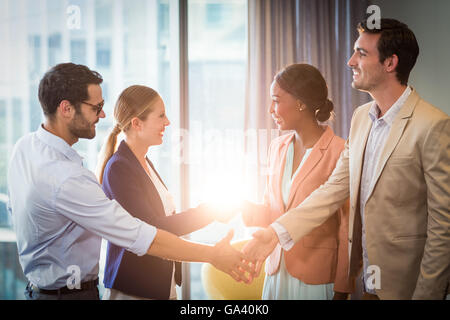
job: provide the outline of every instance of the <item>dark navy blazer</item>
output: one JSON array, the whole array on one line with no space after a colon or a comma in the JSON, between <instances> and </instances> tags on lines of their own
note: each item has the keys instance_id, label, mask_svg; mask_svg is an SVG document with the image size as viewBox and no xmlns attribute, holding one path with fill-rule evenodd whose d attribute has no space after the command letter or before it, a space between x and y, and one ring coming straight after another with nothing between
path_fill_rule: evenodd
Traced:
<instances>
[{"instance_id":1,"label":"dark navy blazer","mask_svg":"<svg viewBox=\"0 0 450 320\"><path fill-rule=\"evenodd\" d=\"M192 209L170 216L166 216L162 202L158 192L148 175L126 143L123 140L107 164L104 171L102 187L105 193L110 199L114 199L133 216L149 224L180 236L190 233L205 226L213 221L211 217L200 210ZM169 299L174 262L148 255L138 256L108 241L104 279L105 288L113 288L128 294L153 299ZM181 265L177 261L175 277L177 284L181 285ZM152 168L156 172L151 162L147 159ZM158 178L162 181L157 172Z\"/></svg>"}]
</instances>

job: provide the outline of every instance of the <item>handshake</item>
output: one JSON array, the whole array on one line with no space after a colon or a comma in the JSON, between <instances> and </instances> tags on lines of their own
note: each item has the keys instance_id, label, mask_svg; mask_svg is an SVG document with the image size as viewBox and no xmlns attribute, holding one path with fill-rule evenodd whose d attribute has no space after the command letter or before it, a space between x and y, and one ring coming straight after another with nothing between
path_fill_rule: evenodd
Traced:
<instances>
[{"instance_id":1,"label":"handshake","mask_svg":"<svg viewBox=\"0 0 450 320\"><path fill-rule=\"evenodd\" d=\"M238 282L242 281L249 284L260 274L261 268L265 260L275 248L278 242L278 236L270 226L259 230L253 234L253 237L243 248L241 252L229 245L234 233L231 229L226 236L214 246L213 254L209 262L218 269L228 274ZM219 206L208 204L203 204L198 207L210 213L216 221L223 222L227 222L239 212L246 214L248 210L255 210L258 206L248 202L244 202L238 205Z\"/></svg>"}]
</instances>

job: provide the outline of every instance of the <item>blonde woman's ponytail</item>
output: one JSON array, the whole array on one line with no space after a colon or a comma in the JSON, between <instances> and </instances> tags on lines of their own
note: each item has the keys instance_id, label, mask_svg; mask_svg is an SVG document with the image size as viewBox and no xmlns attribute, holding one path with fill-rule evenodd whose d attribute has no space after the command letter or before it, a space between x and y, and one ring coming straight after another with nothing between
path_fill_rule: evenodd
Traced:
<instances>
[{"instance_id":1,"label":"blonde woman's ponytail","mask_svg":"<svg viewBox=\"0 0 450 320\"><path fill-rule=\"evenodd\" d=\"M96 169L96 175L98 180L101 185L103 181L103 174L107 163L114 153L116 149L117 141L117 137L121 131L119 124L116 124L108 136L106 141L103 145L100 152L99 157L98 165Z\"/></svg>"}]
</instances>

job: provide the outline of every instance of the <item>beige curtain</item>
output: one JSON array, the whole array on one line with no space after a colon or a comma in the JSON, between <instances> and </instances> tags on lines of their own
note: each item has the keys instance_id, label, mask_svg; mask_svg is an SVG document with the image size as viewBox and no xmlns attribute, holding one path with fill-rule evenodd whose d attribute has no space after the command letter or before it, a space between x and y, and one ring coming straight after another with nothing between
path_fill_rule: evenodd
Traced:
<instances>
[{"instance_id":1,"label":"beige curtain","mask_svg":"<svg viewBox=\"0 0 450 320\"><path fill-rule=\"evenodd\" d=\"M270 85L276 72L288 64L302 62L314 65L323 73L328 85L330 98L334 103L336 118L329 123L337 135L347 139L352 114L356 107L368 101L368 96L351 88L352 74L347 62L353 51L353 44L357 37L356 24L366 17L367 1L363 0L248 0L248 59L245 122L245 129L251 132L257 132L257 136L249 135L245 145L247 154L257 172L254 178L258 180L257 197L260 201L264 190L267 149L271 141L278 133L267 111L270 104Z\"/></svg>"}]
</instances>

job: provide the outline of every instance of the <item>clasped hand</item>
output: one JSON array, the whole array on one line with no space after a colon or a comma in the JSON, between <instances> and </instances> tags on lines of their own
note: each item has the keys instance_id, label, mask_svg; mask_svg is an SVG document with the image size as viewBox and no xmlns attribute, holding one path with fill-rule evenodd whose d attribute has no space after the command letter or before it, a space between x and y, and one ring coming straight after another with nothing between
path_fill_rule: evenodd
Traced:
<instances>
[{"instance_id":1,"label":"clasped hand","mask_svg":"<svg viewBox=\"0 0 450 320\"><path fill-rule=\"evenodd\" d=\"M211 263L218 269L227 273L237 281L243 281L249 284L255 278L259 276L264 261L273 250L278 242L278 238L274 230L271 227L259 230L253 234L253 239L248 242L240 252L232 247L229 242L233 236L233 231L231 230L224 239L223 239L215 245L215 257Z\"/></svg>"},{"instance_id":2,"label":"clasped hand","mask_svg":"<svg viewBox=\"0 0 450 320\"><path fill-rule=\"evenodd\" d=\"M237 281L243 281L247 283L251 283L253 279L259 276L264 261L275 248L278 242L278 238L274 230L270 227L259 230L252 235L253 237L244 247L241 252L233 248L229 243L233 236L233 231L231 230L224 239L223 239L214 246L215 257L211 263L218 269L227 273ZM230 204L226 205L222 204L203 203L198 207L213 216L214 220L225 223L232 219L239 211L245 212L243 204L234 205Z\"/></svg>"},{"instance_id":3,"label":"clasped hand","mask_svg":"<svg viewBox=\"0 0 450 320\"><path fill-rule=\"evenodd\" d=\"M230 245L230 241L234 234L233 230L230 230L225 238L218 242L213 248L213 255L210 262L216 268L230 275L234 279L239 282L251 283L256 273L255 269L256 261L249 260L244 253L237 250Z\"/></svg>"}]
</instances>

